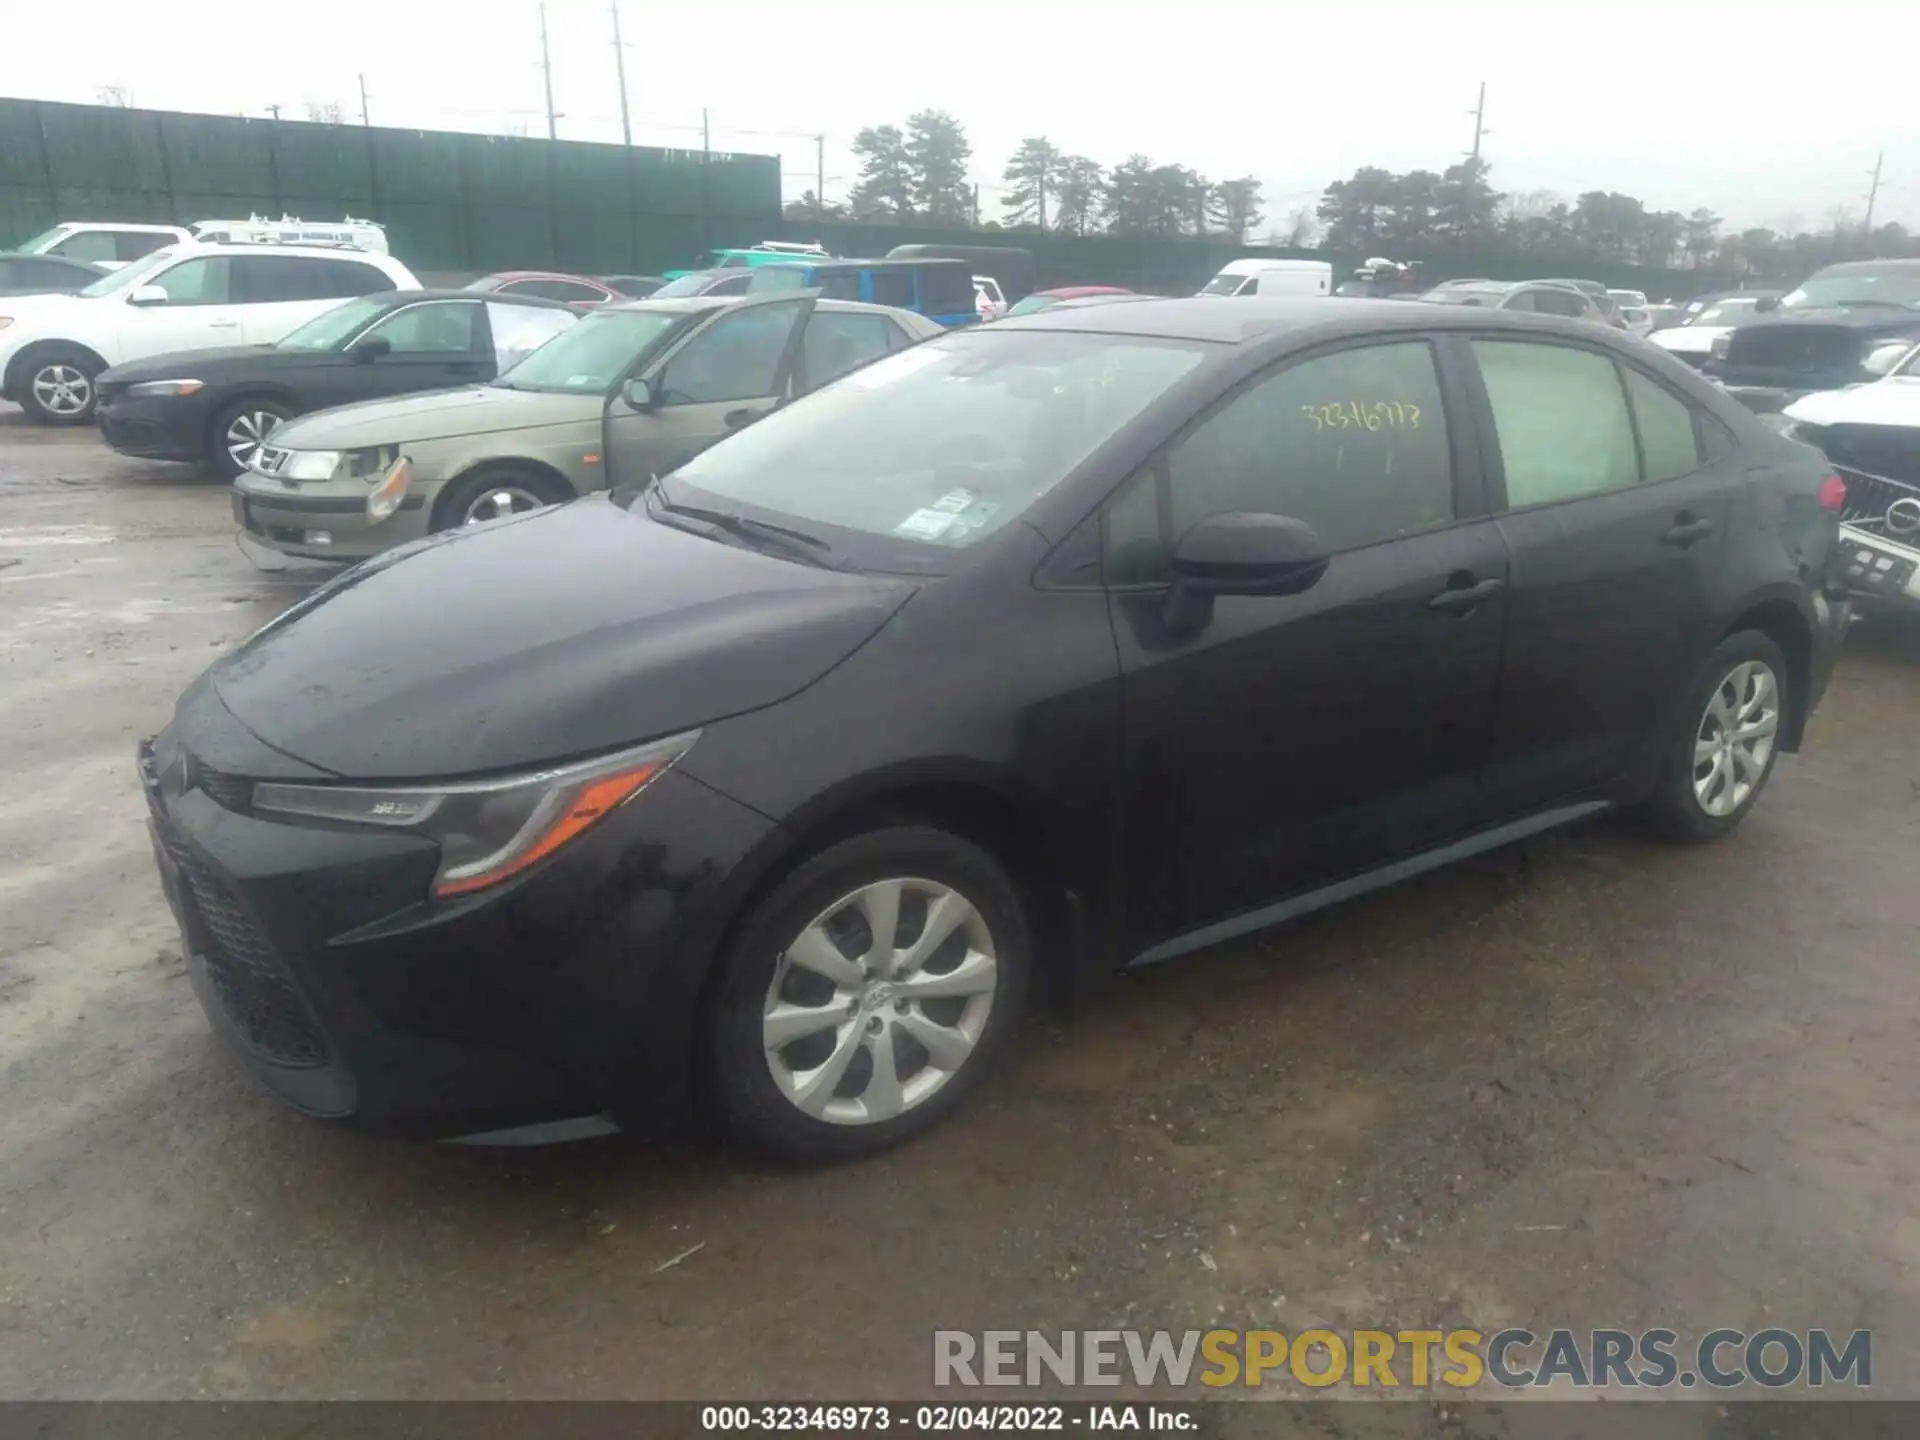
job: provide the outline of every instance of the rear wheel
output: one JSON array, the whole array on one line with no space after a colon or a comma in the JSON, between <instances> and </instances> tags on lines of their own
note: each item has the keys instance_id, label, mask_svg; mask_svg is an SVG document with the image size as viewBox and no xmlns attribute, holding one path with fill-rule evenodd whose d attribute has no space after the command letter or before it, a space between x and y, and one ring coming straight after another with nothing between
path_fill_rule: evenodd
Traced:
<instances>
[{"instance_id":1,"label":"rear wheel","mask_svg":"<svg viewBox=\"0 0 1920 1440\"><path fill-rule=\"evenodd\" d=\"M800 867L755 908L726 956L711 1010L707 1091L722 1124L736 1138L784 1158L807 1161L849 1158L877 1151L934 1126L978 1083L1023 1008L1029 962L1029 931L1017 889L997 861L978 846L938 829L905 826L878 830L831 846Z\"/></svg>"},{"instance_id":2,"label":"rear wheel","mask_svg":"<svg viewBox=\"0 0 1920 1440\"><path fill-rule=\"evenodd\" d=\"M1681 709L1658 788L1646 812L1655 829L1670 838L1691 843L1718 839L1734 828L1753 806L1770 777L1787 717L1788 667L1779 646L1764 631L1737 631L1719 644L1705 662Z\"/></svg>"},{"instance_id":3,"label":"rear wheel","mask_svg":"<svg viewBox=\"0 0 1920 1440\"><path fill-rule=\"evenodd\" d=\"M435 507L433 528L436 532L494 520L564 502L573 495L551 477L536 470L507 464L485 465L444 490Z\"/></svg>"},{"instance_id":4,"label":"rear wheel","mask_svg":"<svg viewBox=\"0 0 1920 1440\"><path fill-rule=\"evenodd\" d=\"M232 480L249 468L262 444L277 426L293 416L294 410L281 402L258 397L246 397L229 404L217 414L209 431L208 460L222 478Z\"/></svg>"},{"instance_id":5,"label":"rear wheel","mask_svg":"<svg viewBox=\"0 0 1920 1440\"><path fill-rule=\"evenodd\" d=\"M102 368L94 358L78 351L50 349L37 354L25 364L25 382L20 391L22 406L33 419L46 424L72 425L84 423L92 418L97 398L93 381Z\"/></svg>"}]
</instances>

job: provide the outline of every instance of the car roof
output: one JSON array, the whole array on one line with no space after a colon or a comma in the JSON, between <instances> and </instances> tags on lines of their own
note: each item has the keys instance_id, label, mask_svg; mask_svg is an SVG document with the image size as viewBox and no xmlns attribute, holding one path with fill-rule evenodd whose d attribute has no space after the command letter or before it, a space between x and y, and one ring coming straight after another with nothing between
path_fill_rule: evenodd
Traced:
<instances>
[{"instance_id":1,"label":"car roof","mask_svg":"<svg viewBox=\"0 0 1920 1440\"><path fill-rule=\"evenodd\" d=\"M1122 287L1093 285L1060 287L1038 290L1032 293L1037 295L1050 296L1066 299L1100 295L1121 295L1134 293Z\"/></svg>"},{"instance_id":2,"label":"car roof","mask_svg":"<svg viewBox=\"0 0 1920 1440\"><path fill-rule=\"evenodd\" d=\"M479 278L493 280L522 280L531 279L577 281L589 283L595 283L591 277L565 272L542 270L507 270L489 273Z\"/></svg>"},{"instance_id":3,"label":"car roof","mask_svg":"<svg viewBox=\"0 0 1920 1440\"><path fill-rule=\"evenodd\" d=\"M1470 307L1415 305L1384 299L1350 299L1332 307L1324 297L1255 297L1224 301L1216 297L1161 298L1140 296L1129 302L1085 307L1056 305L1025 315L996 321L988 331L1052 330L1240 345L1287 334L1314 341L1389 331L1498 328L1576 336L1589 342L1613 333L1588 322L1567 318Z\"/></svg>"},{"instance_id":4,"label":"car roof","mask_svg":"<svg viewBox=\"0 0 1920 1440\"><path fill-rule=\"evenodd\" d=\"M301 245L236 241L218 241L194 238L177 242L140 258L144 260L161 253L184 255L201 254L289 255L298 258L334 258L363 261L374 264L399 264L391 255L354 246L334 245Z\"/></svg>"},{"instance_id":5,"label":"car roof","mask_svg":"<svg viewBox=\"0 0 1920 1440\"><path fill-rule=\"evenodd\" d=\"M1837 263L1818 268L1817 274L1850 274L1871 272L1920 273L1920 259L1906 259L1889 258Z\"/></svg>"},{"instance_id":6,"label":"car roof","mask_svg":"<svg viewBox=\"0 0 1920 1440\"><path fill-rule=\"evenodd\" d=\"M177 234L187 227L151 222L132 222L75 220L57 222L55 228L78 228L85 227L120 230L132 232Z\"/></svg>"},{"instance_id":7,"label":"car roof","mask_svg":"<svg viewBox=\"0 0 1920 1440\"><path fill-rule=\"evenodd\" d=\"M0 260L21 259L67 265L77 269L94 271L103 275L109 273L103 266L69 256L10 250L0 250Z\"/></svg>"},{"instance_id":8,"label":"car roof","mask_svg":"<svg viewBox=\"0 0 1920 1440\"><path fill-rule=\"evenodd\" d=\"M377 293L363 298L379 299L393 306L403 303L415 303L425 300L449 300L456 299L477 303L571 311L572 307L565 302L541 297L521 295L506 295L463 288L421 287Z\"/></svg>"},{"instance_id":9,"label":"car roof","mask_svg":"<svg viewBox=\"0 0 1920 1440\"><path fill-rule=\"evenodd\" d=\"M600 307L595 313L600 314L628 311L656 311L674 314L698 314L739 305L743 302L765 300L766 295L708 295L661 298L642 297ZM816 301L816 308L825 311L895 316L905 314L924 319L916 313L893 307L863 302L821 298ZM797 292L779 292L784 299Z\"/></svg>"}]
</instances>

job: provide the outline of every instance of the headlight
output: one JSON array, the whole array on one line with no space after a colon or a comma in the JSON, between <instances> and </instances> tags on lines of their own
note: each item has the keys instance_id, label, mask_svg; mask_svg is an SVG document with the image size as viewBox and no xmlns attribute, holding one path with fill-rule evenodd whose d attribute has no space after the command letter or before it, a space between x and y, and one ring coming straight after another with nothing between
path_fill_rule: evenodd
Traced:
<instances>
[{"instance_id":1,"label":"headlight","mask_svg":"<svg viewBox=\"0 0 1920 1440\"><path fill-rule=\"evenodd\" d=\"M203 383L195 378L138 383L130 386L127 393L131 396L146 397L178 397L191 395L203 389Z\"/></svg>"},{"instance_id":2,"label":"headlight","mask_svg":"<svg viewBox=\"0 0 1920 1440\"><path fill-rule=\"evenodd\" d=\"M336 787L263 783L254 786L252 801L257 810L337 822L413 830L434 839L441 847L441 864L431 889L437 898L457 897L496 885L552 854L637 794L687 752L699 735L694 731L584 763L472 784L399 788Z\"/></svg>"},{"instance_id":3,"label":"headlight","mask_svg":"<svg viewBox=\"0 0 1920 1440\"><path fill-rule=\"evenodd\" d=\"M332 478L339 466L342 456L341 451L290 451L285 463L275 473L279 478L297 480L324 480Z\"/></svg>"}]
</instances>

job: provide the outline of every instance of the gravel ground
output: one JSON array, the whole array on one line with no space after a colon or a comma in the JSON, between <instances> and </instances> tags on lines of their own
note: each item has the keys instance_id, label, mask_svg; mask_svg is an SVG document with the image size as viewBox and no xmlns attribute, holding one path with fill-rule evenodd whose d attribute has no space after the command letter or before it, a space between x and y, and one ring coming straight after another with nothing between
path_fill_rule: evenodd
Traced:
<instances>
[{"instance_id":1,"label":"gravel ground","mask_svg":"<svg viewBox=\"0 0 1920 1440\"><path fill-rule=\"evenodd\" d=\"M298 1119L255 1091L212 1040L191 996L148 852L131 752L202 666L322 578L314 568L260 569L236 547L223 492L174 468L120 460L87 431L42 432L0 405L0 1338L0 1397L911 1397L929 1393L933 1328L1422 1326L1872 1327L1875 1394L1920 1398L1920 979L1916 974L1920 631L1859 625L1802 757L1788 758L1749 824L1716 848L1664 849L1611 821L1560 834L1125 982L1076 1025L1030 1024L1001 1073L953 1125L880 1161L816 1174L763 1170L692 1143L648 1146L616 1139L536 1152L411 1147L356 1138Z\"/></svg>"}]
</instances>

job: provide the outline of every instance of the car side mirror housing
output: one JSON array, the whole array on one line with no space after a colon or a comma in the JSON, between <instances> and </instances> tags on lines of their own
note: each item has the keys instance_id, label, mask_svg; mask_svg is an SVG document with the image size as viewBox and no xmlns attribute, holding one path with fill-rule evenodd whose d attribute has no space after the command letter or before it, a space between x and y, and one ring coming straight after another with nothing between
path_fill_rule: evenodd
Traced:
<instances>
[{"instance_id":1,"label":"car side mirror housing","mask_svg":"<svg viewBox=\"0 0 1920 1440\"><path fill-rule=\"evenodd\" d=\"M1211 619L1213 598L1222 595L1278 596L1302 593L1317 584L1329 567L1333 552L1308 524L1288 517L1257 513L1229 513L1209 517L1188 529L1176 544L1168 562L1172 581L1168 597L1167 621L1173 629L1187 631L1202 627Z\"/></svg>"},{"instance_id":2,"label":"car side mirror housing","mask_svg":"<svg viewBox=\"0 0 1920 1440\"><path fill-rule=\"evenodd\" d=\"M392 350L391 342L384 337L371 337L361 340L352 346L349 353L355 363L369 363L390 354Z\"/></svg>"},{"instance_id":3,"label":"car side mirror housing","mask_svg":"<svg viewBox=\"0 0 1920 1440\"><path fill-rule=\"evenodd\" d=\"M638 377L627 380L622 388L621 395L624 402L629 408L637 412L649 412L656 407L656 399L649 381Z\"/></svg>"},{"instance_id":4,"label":"car side mirror housing","mask_svg":"<svg viewBox=\"0 0 1920 1440\"><path fill-rule=\"evenodd\" d=\"M1769 296L1759 298L1755 303L1755 313L1767 313L1779 308L1780 301L1778 297Z\"/></svg>"},{"instance_id":5,"label":"car side mirror housing","mask_svg":"<svg viewBox=\"0 0 1920 1440\"><path fill-rule=\"evenodd\" d=\"M148 284L135 287L128 296L128 303L135 306L147 307L164 306L170 303L170 295L164 288L157 285Z\"/></svg>"}]
</instances>

